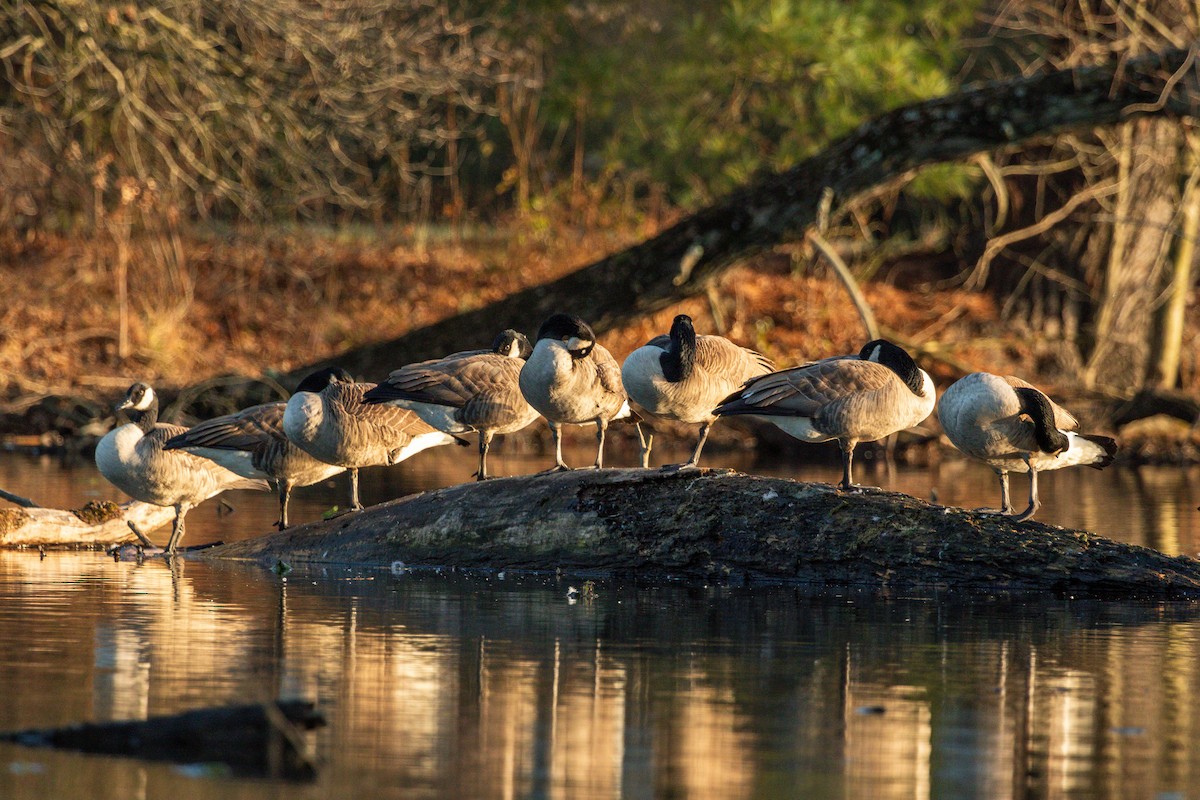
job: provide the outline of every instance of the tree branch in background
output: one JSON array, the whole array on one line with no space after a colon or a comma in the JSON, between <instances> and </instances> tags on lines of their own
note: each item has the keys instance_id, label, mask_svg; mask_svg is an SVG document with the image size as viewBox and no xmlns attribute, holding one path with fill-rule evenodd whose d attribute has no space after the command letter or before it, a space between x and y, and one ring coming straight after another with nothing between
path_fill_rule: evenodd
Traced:
<instances>
[{"instance_id":1,"label":"tree branch in background","mask_svg":"<svg viewBox=\"0 0 1200 800\"><path fill-rule=\"evenodd\" d=\"M1200 78L1194 69L1172 81L1191 51L1177 49L1104 64L984 84L942 98L902 107L867 122L820 153L783 172L766 175L675 224L645 242L613 254L550 283L526 289L487 306L452 317L392 340L351 350L334 360L357 373L377 375L403 364L487 342L499 330L510 326L532 332L551 311L576 310L600 332L703 291L708 283L731 265L783 242L799 240L816 221L821 199L827 188L842 205L882 183L923 165L960 159L995 148L1020 144L1061 132L1111 125L1142 116L1172 118L1200 114ZM680 266L686 258L691 270L681 282ZM315 365L291 373L293 383Z\"/></svg>"}]
</instances>

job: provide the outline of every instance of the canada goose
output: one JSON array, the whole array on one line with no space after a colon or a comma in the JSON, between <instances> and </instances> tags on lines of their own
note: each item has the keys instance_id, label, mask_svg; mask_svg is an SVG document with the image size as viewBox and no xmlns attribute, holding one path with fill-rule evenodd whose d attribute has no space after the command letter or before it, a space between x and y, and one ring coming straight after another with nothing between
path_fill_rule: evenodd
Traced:
<instances>
[{"instance_id":1,"label":"canada goose","mask_svg":"<svg viewBox=\"0 0 1200 800\"><path fill-rule=\"evenodd\" d=\"M283 431L290 441L318 460L346 468L350 472L351 508L359 511L358 470L363 467L396 464L427 448L461 441L452 436L432 428L411 411L387 405L363 404L364 393L375 387L375 383L358 383L343 369L334 367L321 370L308 377L315 384L324 386L319 391L307 390L295 392L287 402L283 418Z\"/></svg>"},{"instance_id":2,"label":"canada goose","mask_svg":"<svg viewBox=\"0 0 1200 800\"><path fill-rule=\"evenodd\" d=\"M267 481L244 478L209 460L184 452L164 452L163 445L168 439L186 431L185 427L157 422L159 407L158 398L152 388L142 383L135 383L129 388L123 401L116 406L117 412L126 412L131 421L116 427L101 439L95 451L95 461L101 474L118 488L135 499L161 506L174 506L176 515L166 551L173 554L184 533L185 516L190 508L227 489L269 489Z\"/></svg>"},{"instance_id":3,"label":"canada goose","mask_svg":"<svg viewBox=\"0 0 1200 800\"><path fill-rule=\"evenodd\" d=\"M280 505L277 527L281 530L288 527L288 506L292 489L312 485L344 471L345 467L322 462L292 443L284 434L283 421L287 401L277 401L247 408L235 413L204 421L167 441L163 450L183 450L210 460L245 478L267 479L278 492ZM296 391L318 392L329 382L323 373L314 373L301 382Z\"/></svg>"},{"instance_id":4,"label":"canada goose","mask_svg":"<svg viewBox=\"0 0 1200 800\"><path fill-rule=\"evenodd\" d=\"M725 398L751 378L769 373L774 367L768 358L754 351L737 345L722 336L696 334L691 317L679 314L674 320L669 335L656 337L631 353L625 360L621 370L622 382L632 401L653 416L701 426L697 443L689 460L678 467L696 467L711 426L717 420L712 410Z\"/></svg>"},{"instance_id":5,"label":"canada goose","mask_svg":"<svg viewBox=\"0 0 1200 800\"><path fill-rule=\"evenodd\" d=\"M477 480L488 479L486 460L492 439L497 434L508 434L522 429L538 418L538 413L525 399L518 385L521 369L533 350L526 336L513 330L505 330L496 337L490 350L465 351L439 359L410 364L392 372L389 377L364 396L366 403L387 403L412 410L426 423L446 433L458 434L476 431L479 435L479 466Z\"/></svg>"},{"instance_id":6,"label":"canada goose","mask_svg":"<svg viewBox=\"0 0 1200 800\"><path fill-rule=\"evenodd\" d=\"M1008 475L1009 471L1030 472L1029 506L1016 517L1017 521L1029 520L1040 506L1037 487L1037 472L1084 464L1100 470L1110 464L1117 450L1117 443L1109 437L1077 433L1078 422L1072 415L1030 384L1016 377L979 372L963 377L948 388L938 403L939 420L949 439L962 452L991 466L1000 479L1002 505L998 513L1012 514Z\"/></svg>"},{"instance_id":7,"label":"canada goose","mask_svg":"<svg viewBox=\"0 0 1200 800\"><path fill-rule=\"evenodd\" d=\"M532 353L522 368L519 379L520 390L529 404L547 419L555 442L557 470L571 469L563 462L561 450L561 425L596 423L598 444L595 468L602 468L605 433L610 421L631 415L618 364L609 351L597 343L592 329L578 316L556 313L546 319L540 327Z\"/></svg>"},{"instance_id":8,"label":"canada goose","mask_svg":"<svg viewBox=\"0 0 1200 800\"><path fill-rule=\"evenodd\" d=\"M858 442L876 440L918 424L930 415L935 405L935 387L929 375L918 367L906 351L889 341L878 339L866 344L858 355L829 358L754 378L723 401L714 411L715 415L749 414L763 417L792 436L804 441L819 442L837 439L842 452L843 476L840 487L847 490L853 487L852 474L853 449Z\"/></svg>"}]
</instances>

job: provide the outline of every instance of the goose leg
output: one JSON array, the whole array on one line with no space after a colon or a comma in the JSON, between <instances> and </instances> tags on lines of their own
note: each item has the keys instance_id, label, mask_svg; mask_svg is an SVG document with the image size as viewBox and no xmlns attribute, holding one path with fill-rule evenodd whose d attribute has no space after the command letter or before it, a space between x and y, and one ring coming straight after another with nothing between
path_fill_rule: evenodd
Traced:
<instances>
[{"instance_id":1,"label":"goose leg","mask_svg":"<svg viewBox=\"0 0 1200 800\"><path fill-rule=\"evenodd\" d=\"M1037 473L1035 468L1030 463L1028 454L1023 458L1029 468L1030 484L1029 505L1026 510L1014 518L1018 522L1026 521L1032 518L1040 505L1037 486Z\"/></svg>"},{"instance_id":2,"label":"goose leg","mask_svg":"<svg viewBox=\"0 0 1200 800\"><path fill-rule=\"evenodd\" d=\"M359 473L358 468L351 468L349 471L350 477L351 499L351 510L357 511L364 509L359 498Z\"/></svg>"},{"instance_id":3,"label":"goose leg","mask_svg":"<svg viewBox=\"0 0 1200 800\"><path fill-rule=\"evenodd\" d=\"M549 422L550 427L555 444L555 466L544 472L551 472L571 470L572 468L565 464L562 457L561 436L561 425L554 422Z\"/></svg>"},{"instance_id":4,"label":"goose leg","mask_svg":"<svg viewBox=\"0 0 1200 800\"><path fill-rule=\"evenodd\" d=\"M838 486L843 490L851 490L856 488L852 480L852 468L853 450L856 443L843 441L839 441L842 456L843 468L843 477Z\"/></svg>"},{"instance_id":5,"label":"goose leg","mask_svg":"<svg viewBox=\"0 0 1200 800\"><path fill-rule=\"evenodd\" d=\"M635 424L640 446L640 464L642 468L649 468L650 456L654 437L652 433L648 434L643 431L640 421Z\"/></svg>"},{"instance_id":6,"label":"goose leg","mask_svg":"<svg viewBox=\"0 0 1200 800\"><path fill-rule=\"evenodd\" d=\"M185 516L191 505L187 503L180 503L175 505L176 514L171 534L167 544L166 551L169 555L175 553L178 543L183 538L185 523Z\"/></svg>"},{"instance_id":7,"label":"goose leg","mask_svg":"<svg viewBox=\"0 0 1200 800\"><path fill-rule=\"evenodd\" d=\"M603 469L603 454L607 425L607 421L602 419L597 419L597 453L594 468L599 469Z\"/></svg>"},{"instance_id":8,"label":"goose leg","mask_svg":"<svg viewBox=\"0 0 1200 800\"><path fill-rule=\"evenodd\" d=\"M1000 509L986 508L975 509L980 513L1011 515L1015 512L1012 506L1010 495L1009 475L1007 470L996 469L996 473L999 479L1001 491L1001 505Z\"/></svg>"},{"instance_id":9,"label":"goose leg","mask_svg":"<svg viewBox=\"0 0 1200 800\"><path fill-rule=\"evenodd\" d=\"M477 481L488 480L488 476L486 466L486 460L493 434L489 431L479 433L479 467L476 475Z\"/></svg>"},{"instance_id":10,"label":"goose leg","mask_svg":"<svg viewBox=\"0 0 1200 800\"><path fill-rule=\"evenodd\" d=\"M282 530L288 527L288 507L292 485L290 481L280 480L278 489L279 493L280 511L277 529Z\"/></svg>"},{"instance_id":11,"label":"goose leg","mask_svg":"<svg viewBox=\"0 0 1200 800\"><path fill-rule=\"evenodd\" d=\"M697 467L701 452L706 441L712 422L704 422L701 427L697 443L690 458L685 462L671 466L669 469L678 470Z\"/></svg>"}]
</instances>

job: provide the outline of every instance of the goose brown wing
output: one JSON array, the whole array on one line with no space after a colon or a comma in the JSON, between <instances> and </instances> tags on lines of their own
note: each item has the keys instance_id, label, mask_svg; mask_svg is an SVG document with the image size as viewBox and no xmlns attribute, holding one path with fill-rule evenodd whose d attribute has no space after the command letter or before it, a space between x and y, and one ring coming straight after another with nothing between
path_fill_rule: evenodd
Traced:
<instances>
[{"instance_id":1,"label":"goose brown wing","mask_svg":"<svg viewBox=\"0 0 1200 800\"><path fill-rule=\"evenodd\" d=\"M1030 388L1042 393L1049 400L1054 412L1055 426L1059 429L1065 431L1076 431L1079 427L1078 420L1068 411L1060 406L1041 390L1020 378L1013 376L1004 376L1003 380L1014 388Z\"/></svg>"},{"instance_id":2,"label":"goose brown wing","mask_svg":"<svg viewBox=\"0 0 1200 800\"><path fill-rule=\"evenodd\" d=\"M389 398L404 399L461 409L480 395L508 386L519 395L519 389L516 383L522 361L501 356L488 351L452 360L446 359L407 366L392 373L387 380L376 392Z\"/></svg>"},{"instance_id":3,"label":"goose brown wing","mask_svg":"<svg viewBox=\"0 0 1200 800\"><path fill-rule=\"evenodd\" d=\"M437 430L424 422L412 411L387 404L365 404L362 399L366 392L375 387L375 383L355 383L351 384L336 384L327 388L327 400L331 406L339 406L344 414L355 424L362 426L371 440L380 440L413 437Z\"/></svg>"},{"instance_id":4,"label":"goose brown wing","mask_svg":"<svg viewBox=\"0 0 1200 800\"><path fill-rule=\"evenodd\" d=\"M274 402L248 408L236 413L201 422L170 442L171 447L196 447L253 452L271 440L283 438L282 421L286 406L285 402Z\"/></svg>"},{"instance_id":5,"label":"goose brown wing","mask_svg":"<svg viewBox=\"0 0 1200 800\"><path fill-rule=\"evenodd\" d=\"M895 373L885 366L853 357L841 357L823 360L772 373L753 379L721 405L718 411L722 414L753 414L804 417L814 417L828 404L846 400L865 392L874 392L887 386L896 380Z\"/></svg>"}]
</instances>

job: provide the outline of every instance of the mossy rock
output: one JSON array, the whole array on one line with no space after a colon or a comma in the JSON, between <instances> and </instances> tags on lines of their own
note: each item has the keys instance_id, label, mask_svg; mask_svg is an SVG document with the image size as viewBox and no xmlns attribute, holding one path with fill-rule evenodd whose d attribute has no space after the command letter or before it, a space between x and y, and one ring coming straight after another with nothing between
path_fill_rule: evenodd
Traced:
<instances>
[{"instance_id":1,"label":"mossy rock","mask_svg":"<svg viewBox=\"0 0 1200 800\"><path fill-rule=\"evenodd\" d=\"M112 501L90 501L80 509L72 509L72 513L81 520L90 525L99 525L122 517L123 513L120 507Z\"/></svg>"}]
</instances>

